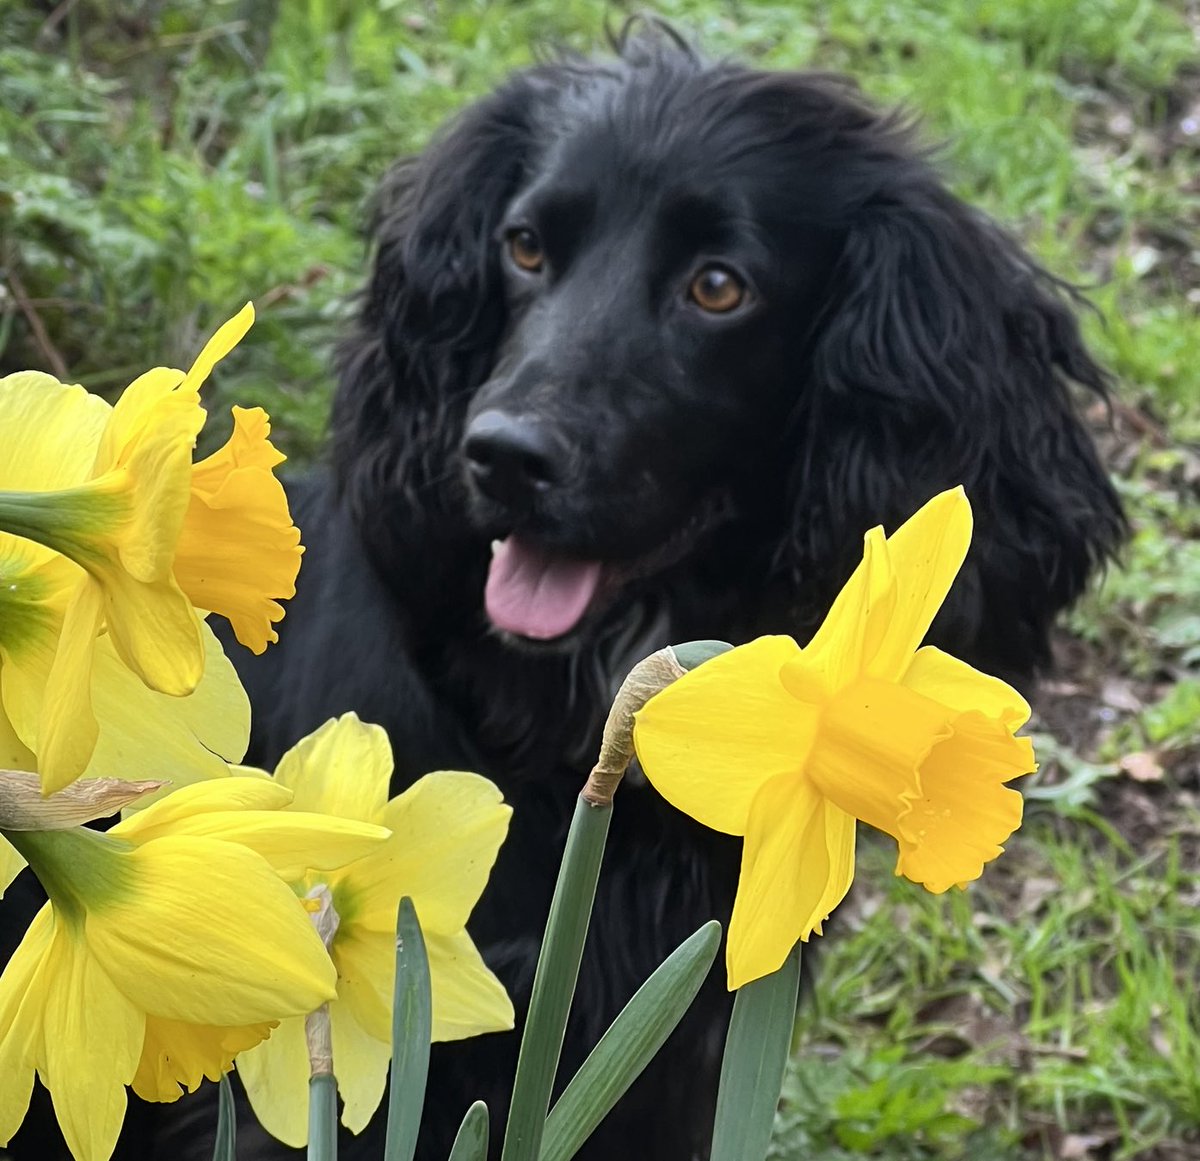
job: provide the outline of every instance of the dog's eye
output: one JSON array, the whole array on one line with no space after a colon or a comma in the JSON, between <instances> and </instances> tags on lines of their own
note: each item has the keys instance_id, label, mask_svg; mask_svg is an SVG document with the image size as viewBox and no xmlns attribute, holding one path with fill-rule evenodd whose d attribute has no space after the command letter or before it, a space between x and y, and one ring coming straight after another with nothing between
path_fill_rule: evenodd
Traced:
<instances>
[{"instance_id":1,"label":"dog's eye","mask_svg":"<svg viewBox=\"0 0 1200 1161\"><path fill-rule=\"evenodd\" d=\"M544 264L544 253L537 235L530 229L522 228L514 230L508 235L507 240L510 255L516 267L531 273L539 272Z\"/></svg>"},{"instance_id":2,"label":"dog's eye","mask_svg":"<svg viewBox=\"0 0 1200 1161\"><path fill-rule=\"evenodd\" d=\"M728 313L742 304L746 298L747 288L740 278L727 268L715 265L710 265L701 269L692 280L688 289L689 298L703 310L709 313Z\"/></svg>"}]
</instances>

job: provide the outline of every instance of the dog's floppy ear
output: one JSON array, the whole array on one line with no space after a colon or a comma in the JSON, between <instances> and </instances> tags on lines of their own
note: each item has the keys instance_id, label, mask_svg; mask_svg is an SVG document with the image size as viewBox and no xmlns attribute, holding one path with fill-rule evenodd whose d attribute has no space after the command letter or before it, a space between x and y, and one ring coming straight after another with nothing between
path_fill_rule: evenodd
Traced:
<instances>
[{"instance_id":1,"label":"dog's floppy ear","mask_svg":"<svg viewBox=\"0 0 1200 1161\"><path fill-rule=\"evenodd\" d=\"M1055 613L1078 596L1091 572L1114 552L1125 532L1120 505L1072 403L1070 383L1103 398L1107 377L1083 346L1073 308L1080 302L1071 289L1046 273L999 227L949 194L894 121L879 121L874 150L859 151L858 184L867 196L848 216L844 248L834 274L829 308L814 339L809 382L800 388L795 429L799 453L792 474L794 513L789 563L810 581L821 561L832 566L837 583L853 567L865 528L882 521L890 530L938 491L962 482L974 507L976 528L972 554L933 637L957 652L1015 676L1048 659L1048 629Z\"/></svg>"},{"instance_id":2,"label":"dog's floppy ear","mask_svg":"<svg viewBox=\"0 0 1200 1161\"><path fill-rule=\"evenodd\" d=\"M506 317L493 236L523 173L534 141L533 116L549 81L534 70L516 77L464 113L418 157L401 162L386 177L376 200L373 225L374 263L354 327L338 352L339 384L332 411L333 460L339 487L362 518L383 500L406 496L428 506L430 475L443 471L458 437L457 422L468 395L487 374Z\"/></svg>"}]
</instances>

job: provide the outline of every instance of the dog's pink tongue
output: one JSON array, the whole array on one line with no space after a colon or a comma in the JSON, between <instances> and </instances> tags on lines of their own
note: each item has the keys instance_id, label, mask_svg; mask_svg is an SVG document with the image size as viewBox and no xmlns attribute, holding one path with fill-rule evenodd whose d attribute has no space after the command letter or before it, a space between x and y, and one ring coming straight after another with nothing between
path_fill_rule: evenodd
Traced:
<instances>
[{"instance_id":1,"label":"dog's pink tongue","mask_svg":"<svg viewBox=\"0 0 1200 1161\"><path fill-rule=\"evenodd\" d=\"M500 629L533 639L551 639L569 632L585 613L597 589L602 567L599 562L571 560L551 555L511 535L495 546L485 588L485 607L491 621Z\"/></svg>"}]
</instances>

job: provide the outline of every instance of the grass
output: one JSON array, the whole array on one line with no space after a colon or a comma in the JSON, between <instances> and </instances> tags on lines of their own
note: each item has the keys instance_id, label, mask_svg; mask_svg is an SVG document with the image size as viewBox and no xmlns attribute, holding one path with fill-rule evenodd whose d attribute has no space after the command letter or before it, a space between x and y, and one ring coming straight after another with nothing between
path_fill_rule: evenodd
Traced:
<instances>
[{"instance_id":1,"label":"grass","mask_svg":"<svg viewBox=\"0 0 1200 1161\"><path fill-rule=\"evenodd\" d=\"M1030 781L1028 819L1007 853L972 890L934 898L893 876L886 847L867 842L854 896L831 925L813 995L802 1013L773 1156L792 1159L1141 1158L1163 1161L1200 1156L1200 1021L1195 988L1200 950L1200 738L1200 297L1198 152L1200 15L1193 0L825 0L662 0L656 10L718 51L772 65L851 71L873 97L921 111L954 188L1016 228L1052 270L1093 287L1089 336L1118 379L1111 420L1095 415L1098 436L1131 511L1135 532L1126 560L1071 616L1061 638L1062 667L1037 700L1043 770ZM66 5L0 0L0 372L38 366L109 392L152 363L183 361L215 324L253 296L261 321L220 371L213 404L264 403L287 450L302 461L318 454L328 397L327 351L362 271L361 213L375 181L396 155L421 146L445 116L548 43L589 49L628 9L595 1L213 0L82 0Z\"/></svg>"}]
</instances>

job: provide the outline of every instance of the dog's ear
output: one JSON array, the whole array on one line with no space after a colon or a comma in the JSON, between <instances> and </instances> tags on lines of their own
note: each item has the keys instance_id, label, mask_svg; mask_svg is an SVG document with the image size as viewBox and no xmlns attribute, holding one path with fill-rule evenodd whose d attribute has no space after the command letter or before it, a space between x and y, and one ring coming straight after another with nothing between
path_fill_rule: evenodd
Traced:
<instances>
[{"instance_id":1,"label":"dog's ear","mask_svg":"<svg viewBox=\"0 0 1200 1161\"><path fill-rule=\"evenodd\" d=\"M339 486L358 515L402 495L430 503L429 480L445 470L466 399L488 373L506 317L493 233L525 170L535 137L533 117L550 83L543 69L520 74L464 113L418 157L401 162L386 177L376 199L372 224L373 265L354 326L337 353L339 383L332 411L332 453Z\"/></svg>"},{"instance_id":2,"label":"dog's ear","mask_svg":"<svg viewBox=\"0 0 1200 1161\"><path fill-rule=\"evenodd\" d=\"M893 122L880 122L876 150L861 155L859 188L870 192L848 217L843 251L835 270L828 308L814 337L810 372L798 398L795 433L798 455L792 472L793 534L784 554L809 583L824 562L842 580L856 560L865 528L882 521L890 530L939 490L963 483L974 507L976 531L970 559L932 636L955 651L1015 676L1047 661L1049 628L1055 613L1078 596L1092 571L1113 553L1125 534L1121 507L1072 402L1072 383L1094 398L1103 398L1107 379L1082 342L1074 310L1081 302L1069 287L1048 275L1001 228L951 195Z\"/></svg>"}]
</instances>

